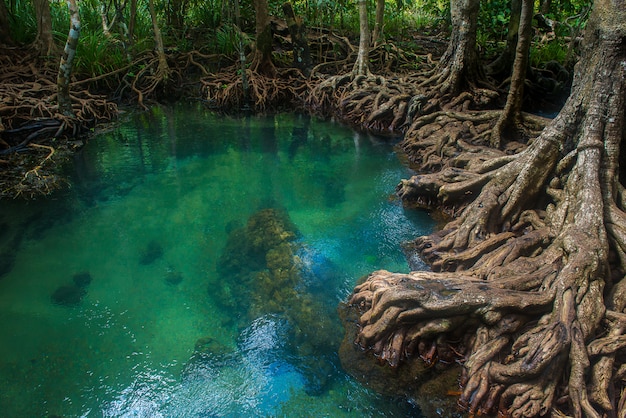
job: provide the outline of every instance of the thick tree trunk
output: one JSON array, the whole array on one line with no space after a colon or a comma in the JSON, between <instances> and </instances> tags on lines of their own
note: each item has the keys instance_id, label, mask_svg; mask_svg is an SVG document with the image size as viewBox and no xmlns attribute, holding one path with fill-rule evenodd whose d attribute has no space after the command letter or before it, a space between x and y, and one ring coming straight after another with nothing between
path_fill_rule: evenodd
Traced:
<instances>
[{"instance_id":1,"label":"thick tree trunk","mask_svg":"<svg viewBox=\"0 0 626 418\"><path fill-rule=\"evenodd\" d=\"M49 56L53 54L54 50L54 43L52 33L52 21L50 7L48 0L33 0L37 22L37 35L33 45L41 56Z\"/></svg>"},{"instance_id":2,"label":"thick tree trunk","mask_svg":"<svg viewBox=\"0 0 626 418\"><path fill-rule=\"evenodd\" d=\"M529 55L532 33L533 0L521 0L522 4L519 25L519 32L515 58L507 100L503 111L492 133L491 140L491 145L495 148L499 148L501 143L505 140L526 141L522 136L523 132L522 107L524 96L524 86L526 79L526 74L529 61Z\"/></svg>"},{"instance_id":3,"label":"thick tree trunk","mask_svg":"<svg viewBox=\"0 0 626 418\"><path fill-rule=\"evenodd\" d=\"M57 80L57 97L59 112L64 115L70 117L75 117L69 92L69 87L71 76L73 62L75 57L80 33L80 19L78 7L75 0L67 0L70 18L70 28L64 50L60 62Z\"/></svg>"},{"instance_id":4,"label":"thick tree trunk","mask_svg":"<svg viewBox=\"0 0 626 418\"><path fill-rule=\"evenodd\" d=\"M157 78L165 80L169 77L169 68L165 54L163 42L160 29L158 23L154 5L154 0L148 0L149 10L152 23L158 61Z\"/></svg>"},{"instance_id":5,"label":"thick tree trunk","mask_svg":"<svg viewBox=\"0 0 626 418\"><path fill-rule=\"evenodd\" d=\"M10 46L14 44L10 34L9 13L4 0L0 0L0 42L6 45Z\"/></svg>"},{"instance_id":6,"label":"thick tree trunk","mask_svg":"<svg viewBox=\"0 0 626 418\"><path fill-rule=\"evenodd\" d=\"M429 359L457 357L463 364L461 403L473 414L500 412L514 416L540 416L565 412L575 417L626 416L626 392L622 383L626 370L626 212L626 196L618 174L621 142L626 138L626 8L621 0L596 0L586 30L583 57L577 65L571 95L558 116L521 153L480 161L468 161L468 152L459 154L444 172L414 177L399 186L399 193L405 201L422 197L449 205L468 204L458 217L436 234L416 240L415 247L432 265L434 272L399 274L380 271L371 274L366 281L355 288L348 308L360 312L357 343L394 367L419 355Z\"/></svg>"},{"instance_id":7,"label":"thick tree trunk","mask_svg":"<svg viewBox=\"0 0 626 418\"><path fill-rule=\"evenodd\" d=\"M375 23L372 38L372 45L375 46L383 39L384 17L384 10L385 0L376 0L376 8Z\"/></svg>"},{"instance_id":8,"label":"thick tree trunk","mask_svg":"<svg viewBox=\"0 0 626 418\"><path fill-rule=\"evenodd\" d=\"M256 16L256 40L254 57L252 61L252 69L257 73L272 77L276 76L276 70L272 60L272 54L273 46L272 34L269 17L268 3L267 0L253 0Z\"/></svg>"},{"instance_id":9,"label":"thick tree trunk","mask_svg":"<svg viewBox=\"0 0 626 418\"><path fill-rule=\"evenodd\" d=\"M476 48L476 42L477 26L480 0L451 0L451 11L452 31L446 52L442 55L435 72L438 77L434 80L428 80L428 84L434 82L436 89L441 96L457 96L464 88L474 85L482 76Z\"/></svg>"},{"instance_id":10,"label":"thick tree trunk","mask_svg":"<svg viewBox=\"0 0 626 418\"><path fill-rule=\"evenodd\" d=\"M291 3L287 2L282 5L292 42L293 54L293 65L302 71L305 75L309 76L312 66L312 61L307 37L306 28L302 19L296 16Z\"/></svg>"},{"instance_id":11,"label":"thick tree trunk","mask_svg":"<svg viewBox=\"0 0 626 418\"><path fill-rule=\"evenodd\" d=\"M357 58L352 71L352 75L370 75L369 62L370 35L368 21L367 4L367 0L358 0L359 17L360 27L360 38Z\"/></svg>"}]
</instances>

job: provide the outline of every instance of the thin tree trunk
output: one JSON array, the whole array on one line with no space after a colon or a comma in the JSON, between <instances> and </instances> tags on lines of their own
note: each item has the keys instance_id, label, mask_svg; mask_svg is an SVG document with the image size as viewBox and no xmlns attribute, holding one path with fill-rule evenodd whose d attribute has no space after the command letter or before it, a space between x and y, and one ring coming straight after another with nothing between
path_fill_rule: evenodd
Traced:
<instances>
[{"instance_id":1,"label":"thin tree trunk","mask_svg":"<svg viewBox=\"0 0 626 418\"><path fill-rule=\"evenodd\" d=\"M250 100L248 78L247 80L246 59L242 38L241 21L240 14L240 7L239 0L234 0L235 12L235 22L237 26L238 30L237 37L238 35L238 47L240 64L240 68L242 80L243 99L244 103L242 107L247 108Z\"/></svg>"},{"instance_id":2,"label":"thin tree trunk","mask_svg":"<svg viewBox=\"0 0 626 418\"><path fill-rule=\"evenodd\" d=\"M384 10L385 0L377 0L376 5L376 10L375 23L372 38L372 45L375 46L384 38L383 34L384 22Z\"/></svg>"},{"instance_id":3,"label":"thin tree trunk","mask_svg":"<svg viewBox=\"0 0 626 418\"><path fill-rule=\"evenodd\" d=\"M294 67L299 68L304 74L308 76L312 66L312 62L309 45L306 36L306 28L301 18L296 16L291 3L286 1L282 6L291 37L293 50L293 63Z\"/></svg>"},{"instance_id":4,"label":"thin tree trunk","mask_svg":"<svg viewBox=\"0 0 626 418\"><path fill-rule=\"evenodd\" d=\"M154 6L154 0L148 0L149 9L153 28L154 37L156 45L156 49L158 58L158 64L157 77L167 81L169 74L169 66L168 66L165 54L160 28L159 28L156 14Z\"/></svg>"},{"instance_id":5,"label":"thin tree trunk","mask_svg":"<svg viewBox=\"0 0 626 418\"><path fill-rule=\"evenodd\" d=\"M54 48L54 43L52 33L52 21L50 7L48 0L33 0L37 22L37 36L34 42L34 46L35 48L41 56L49 56L53 54Z\"/></svg>"},{"instance_id":6,"label":"thin tree trunk","mask_svg":"<svg viewBox=\"0 0 626 418\"><path fill-rule=\"evenodd\" d=\"M110 26L108 20L107 12L107 8L104 2L100 5L100 12L102 29L103 33L106 37L110 37L111 35L110 30Z\"/></svg>"},{"instance_id":7,"label":"thin tree trunk","mask_svg":"<svg viewBox=\"0 0 626 418\"><path fill-rule=\"evenodd\" d=\"M511 0L511 4L510 8L511 12L508 26L506 44L504 49L500 55L491 63L486 68L486 73L492 76L497 76L504 73L508 75L511 71L512 66L515 58L515 52L517 45L521 11L521 0Z\"/></svg>"},{"instance_id":8,"label":"thin tree trunk","mask_svg":"<svg viewBox=\"0 0 626 418\"><path fill-rule=\"evenodd\" d=\"M522 3L516 52L509 90L505 107L492 133L491 143L493 147L499 148L504 136L510 135L512 139L518 140L523 138L516 138L522 130L522 108L524 91L524 87L529 59L529 53L532 31L533 0L522 0Z\"/></svg>"},{"instance_id":9,"label":"thin tree trunk","mask_svg":"<svg viewBox=\"0 0 626 418\"><path fill-rule=\"evenodd\" d=\"M78 41L80 34L80 19L79 12L76 0L67 0L70 17L70 27L65 47L60 62L57 80L57 97L59 112L65 116L74 117L69 90L69 86L74 58L75 58Z\"/></svg>"},{"instance_id":10,"label":"thin tree trunk","mask_svg":"<svg viewBox=\"0 0 626 418\"><path fill-rule=\"evenodd\" d=\"M132 50L134 46L134 41L136 21L137 7L137 0L131 0L130 7L130 12L128 29L128 33L129 49Z\"/></svg>"},{"instance_id":11,"label":"thin tree trunk","mask_svg":"<svg viewBox=\"0 0 626 418\"><path fill-rule=\"evenodd\" d=\"M541 3L541 7L540 9L542 14L545 15L549 13L551 8L551 0L542 0Z\"/></svg>"},{"instance_id":12,"label":"thin tree trunk","mask_svg":"<svg viewBox=\"0 0 626 418\"><path fill-rule=\"evenodd\" d=\"M369 58L370 34L368 22L367 5L367 0L358 0L360 31L360 40L357 58L352 71L353 75L370 75L369 64Z\"/></svg>"}]
</instances>

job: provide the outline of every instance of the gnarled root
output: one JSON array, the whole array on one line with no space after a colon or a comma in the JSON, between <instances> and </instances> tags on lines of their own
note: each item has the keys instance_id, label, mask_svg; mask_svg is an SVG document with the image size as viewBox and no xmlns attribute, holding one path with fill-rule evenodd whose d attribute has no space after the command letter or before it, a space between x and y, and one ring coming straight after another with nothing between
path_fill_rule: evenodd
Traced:
<instances>
[{"instance_id":1,"label":"gnarled root","mask_svg":"<svg viewBox=\"0 0 626 418\"><path fill-rule=\"evenodd\" d=\"M624 404L621 378L625 376L626 282L623 265L626 231L622 189L615 179L616 162L606 155L622 139L623 115L614 115L615 125L606 130L602 125L602 112L617 112L611 104L595 105L582 114L579 106L567 108L529 146L513 156L497 150L484 159L461 134L452 139L465 148L437 173L416 176L400 185L397 192L406 201L422 199L462 210L460 215L439 232L417 239L412 247L432 265L433 271L397 274L381 271L373 273L355 289L349 301L351 308L359 312L359 331L355 342L396 368L409 357L422 354L420 347L435 345L427 358L438 358L438 352L450 352L449 341L459 341L454 350L464 369L460 402L471 414L500 412L516 417L546 415L562 407L575 417L622 414ZM578 122L580 132L569 137L572 120ZM578 142L562 144L574 136Z\"/></svg>"}]
</instances>

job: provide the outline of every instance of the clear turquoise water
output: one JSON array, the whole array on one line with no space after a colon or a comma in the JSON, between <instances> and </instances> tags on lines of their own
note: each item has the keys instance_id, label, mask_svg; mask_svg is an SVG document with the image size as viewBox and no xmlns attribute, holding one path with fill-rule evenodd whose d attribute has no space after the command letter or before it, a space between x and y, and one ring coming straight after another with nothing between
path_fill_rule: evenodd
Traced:
<instances>
[{"instance_id":1,"label":"clear turquoise water","mask_svg":"<svg viewBox=\"0 0 626 418\"><path fill-rule=\"evenodd\" d=\"M173 109L157 108L129 120L91 141L72 165L73 182L69 192L50 200L31 202L2 202L0 209L0 413L2 417L73 416L114 417L417 416L418 412L409 402L385 398L370 391L342 371L334 347L304 352L290 345L291 325L281 314L269 313L250 319L219 302L217 289L229 280L215 268L225 246L229 225L242 224L261 207L275 206L286 210L297 229L302 258L309 270L308 282L296 291L315 294L317 317L336 323L336 305L350 293L358 278L378 268L409 271L399 243L432 230L433 222L425 213L406 213L392 194L398 181L408 175L389 144L332 123L289 114L267 117L225 118L197 108L184 107ZM80 272L89 272L92 278L81 301L69 306L52 303L51 295ZM194 358L194 346L200 338L210 338L215 352ZM146 260L145 256L151 242L162 250ZM297 325L314 335L319 322ZM174 272L181 281L173 284L165 280Z\"/></svg>"}]
</instances>

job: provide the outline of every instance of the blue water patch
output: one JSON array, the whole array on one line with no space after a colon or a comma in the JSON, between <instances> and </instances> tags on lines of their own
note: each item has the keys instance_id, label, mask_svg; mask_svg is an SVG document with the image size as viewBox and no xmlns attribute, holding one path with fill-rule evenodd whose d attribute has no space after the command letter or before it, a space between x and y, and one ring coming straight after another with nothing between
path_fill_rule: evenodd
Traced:
<instances>
[{"instance_id":1,"label":"blue water patch","mask_svg":"<svg viewBox=\"0 0 626 418\"><path fill-rule=\"evenodd\" d=\"M197 107L152 108L92 140L69 168L73 183L67 192L35 203L7 202L0 207L0 226L6 226L0 236L0 324L0 410L3 416L205 417L266 416L406 416L411 407L373 393L340 370L336 349L343 332L337 326L337 304L348 296L359 277L377 269L409 271L401 242L431 232L433 223L426 213L407 213L393 195L396 184L411 173L396 158L392 145L332 123L296 114L239 118L219 116ZM218 268L231 233L245 227L252 215L266 206L284 209L297 232L293 243L303 280L288 292L269 295L269 301L246 299L262 293L242 291L227 270ZM245 258L238 270L254 288L264 271L246 268ZM256 314L265 304L274 308ZM298 306L298 312L290 312L286 306Z\"/></svg>"}]
</instances>

